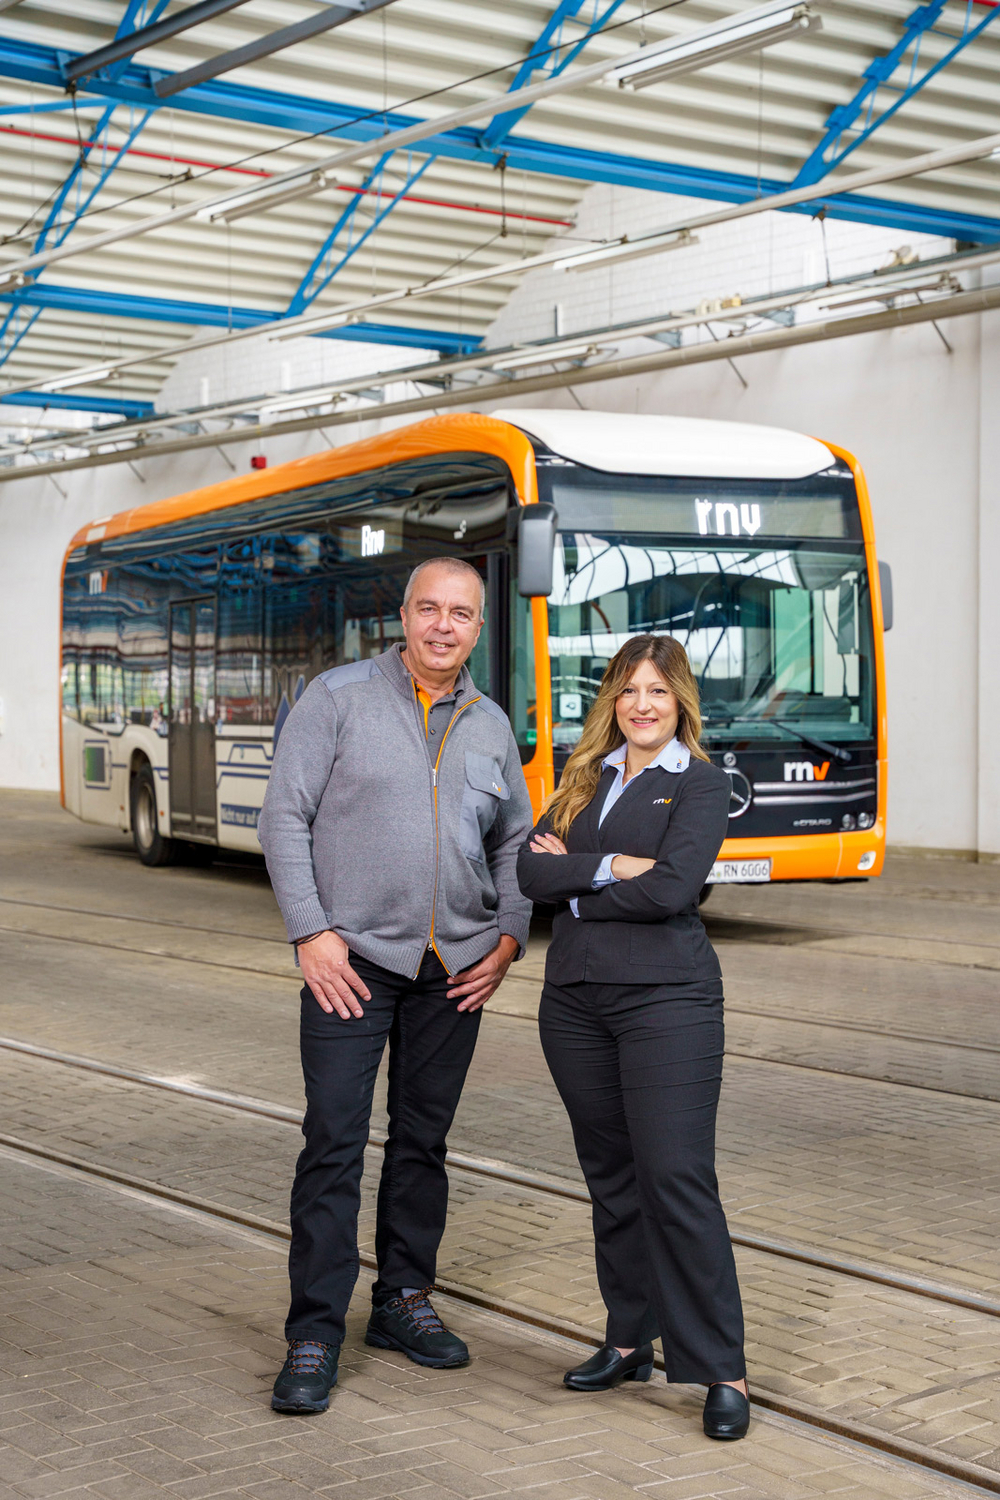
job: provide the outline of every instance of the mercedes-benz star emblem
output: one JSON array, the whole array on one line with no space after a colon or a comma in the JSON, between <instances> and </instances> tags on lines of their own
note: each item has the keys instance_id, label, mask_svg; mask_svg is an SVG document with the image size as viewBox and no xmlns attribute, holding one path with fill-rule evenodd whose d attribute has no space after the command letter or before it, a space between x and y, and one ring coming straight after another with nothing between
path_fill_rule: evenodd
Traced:
<instances>
[{"instance_id":1,"label":"mercedes-benz star emblem","mask_svg":"<svg viewBox=\"0 0 1000 1500\"><path fill-rule=\"evenodd\" d=\"M730 768L726 768L731 781L730 808L729 817L735 818L743 815L751 805L753 793L749 780L742 772Z\"/></svg>"}]
</instances>

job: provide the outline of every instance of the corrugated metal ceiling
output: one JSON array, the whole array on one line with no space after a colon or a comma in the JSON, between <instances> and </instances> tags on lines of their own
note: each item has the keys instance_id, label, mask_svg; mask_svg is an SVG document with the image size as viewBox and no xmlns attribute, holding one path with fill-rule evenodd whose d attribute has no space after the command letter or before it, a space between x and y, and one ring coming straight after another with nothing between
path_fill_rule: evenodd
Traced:
<instances>
[{"instance_id":1,"label":"corrugated metal ceiling","mask_svg":"<svg viewBox=\"0 0 1000 1500\"><path fill-rule=\"evenodd\" d=\"M823 29L764 53L729 62L632 94L594 85L539 102L514 133L565 147L789 183L820 137L832 107L852 98L870 62L897 44L914 6L905 0L863 3L822 3ZM46 377L82 363L149 349L149 362L131 369L120 388L149 400L172 362L155 352L192 334L191 323L111 316L108 300L124 295L278 314L287 308L329 230L364 183L372 162L350 169L326 192L224 225L187 221L56 265L37 282L94 294L92 311L47 306L11 351L1 372L8 384ZM469 0L401 0L226 77L230 83L348 106L360 115L388 110L414 117L435 116L505 90L548 22L556 0L514 0L488 5ZM572 235L572 214L587 181L437 155L408 194L314 302L315 310L442 274L459 263L469 267L537 253L553 234ZM155 113L125 153L90 151L80 181L87 191L113 156L121 157L74 236L121 227L144 215L328 156L332 138L302 141L298 132L194 113L167 103ZM26 253L105 104L81 89L76 110L38 111L66 97L60 89L0 77L0 106L33 106L32 112L0 115L5 190L0 207L6 259ZM886 164L995 130L1000 113L1000 19L850 157L851 169ZM125 0L22 0L0 17L0 34L14 43L78 54L111 40L126 11ZM316 12L314 0L254 0L138 56L141 67L174 72ZM591 39L581 61L612 60L640 44L708 24L741 8L729 0L684 0L669 9L627 0L615 7L609 28ZM988 160L884 188L880 198L1000 219L1000 164ZM410 311L393 309L392 324L480 338L515 284L509 278L422 300ZM357 208L353 234L361 233L427 154L399 152ZM921 40L920 69L945 53L971 13L963 0L950 0L936 29ZM115 112L107 140L121 147L143 113L122 103ZM593 23L597 0L585 0L559 39L572 43ZM351 245L345 229L333 260Z\"/></svg>"}]
</instances>

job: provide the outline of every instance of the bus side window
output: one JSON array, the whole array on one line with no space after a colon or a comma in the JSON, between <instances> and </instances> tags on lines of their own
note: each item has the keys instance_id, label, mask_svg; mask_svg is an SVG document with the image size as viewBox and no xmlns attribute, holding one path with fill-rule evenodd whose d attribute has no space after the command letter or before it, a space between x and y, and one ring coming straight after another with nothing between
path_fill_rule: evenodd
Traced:
<instances>
[{"instance_id":1,"label":"bus side window","mask_svg":"<svg viewBox=\"0 0 1000 1500\"><path fill-rule=\"evenodd\" d=\"M248 586L240 584L227 586L225 582L218 595L217 646L217 671L218 721L226 724L251 725L260 723L262 684L262 598L260 588L252 583Z\"/></svg>"},{"instance_id":2,"label":"bus side window","mask_svg":"<svg viewBox=\"0 0 1000 1500\"><path fill-rule=\"evenodd\" d=\"M511 649L510 720L523 765L534 758L537 742L536 691L536 678L531 609L532 600L519 596L515 579L511 584Z\"/></svg>"}]
</instances>

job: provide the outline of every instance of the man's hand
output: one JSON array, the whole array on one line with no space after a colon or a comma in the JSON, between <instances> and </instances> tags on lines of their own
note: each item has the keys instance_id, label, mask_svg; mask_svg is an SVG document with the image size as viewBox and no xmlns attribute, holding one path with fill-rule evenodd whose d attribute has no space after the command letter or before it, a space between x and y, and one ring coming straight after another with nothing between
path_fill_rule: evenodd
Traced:
<instances>
[{"instance_id":1,"label":"man's hand","mask_svg":"<svg viewBox=\"0 0 1000 1500\"><path fill-rule=\"evenodd\" d=\"M510 965L519 952L519 945L513 937L505 934L501 936L497 947L474 966L452 977L447 998L459 998L458 1011L472 1012L482 1007L489 999L501 983Z\"/></svg>"},{"instance_id":2,"label":"man's hand","mask_svg":"<svg viewBox=\"0 0 1000 1500\"><path fill-rule=\"evenodd\" d=\"M611 864L611 872L618 880L629 880L645 873L654 868L656 861L652 858L616 855Z\"/></svg>"},{"instance_id":3,"label":"man's hand","mask_svg":"<svg viewBox=\"0 0 1000 1500\"><path fill-rule=\"evenodd\" d=\"M564 855L568 853L565 843L553 833L548 833L534 836L531 841L530 846L533 852L539 852Z\"/></svg>"},{"instance_id":4,"label":"man's hand","mask_svg":"<svg viewBox=\"0 0 1000 1500\"><path fill-rule=\"evenodd\" d=\"M350 965L348 945L333 931L325 931L297 945L299 964L306 983L320 1006L327 1013L335 1013L345 1020L365 1014L359 1001L370 999L370 992Z\"/></svg>"}]
</instances>

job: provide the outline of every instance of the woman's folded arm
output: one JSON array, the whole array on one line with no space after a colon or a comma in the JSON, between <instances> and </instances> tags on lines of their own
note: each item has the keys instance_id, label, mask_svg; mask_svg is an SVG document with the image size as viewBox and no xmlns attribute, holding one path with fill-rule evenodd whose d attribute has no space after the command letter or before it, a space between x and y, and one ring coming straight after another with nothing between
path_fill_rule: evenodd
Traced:
<instances>
[{"instance_id":1,"label":"woman's folded arm","mask_svg":"<svg viewBox=\"0 0 1000 1500\"><path fill-rule=\"evenodd\" d=\"M600 852L556 854L536 852L529 847L538 834L552 831L546 821L542 821L519 849L517 864L518 883L523 894L536 902L554 903L593 891L593 882L604 857Z\"/></svg>"},{"instance_id":2,"label":"woman's folded arm","mask_svg":"<svg viewBox=\"0 0 1000 1500\"><path fill-rule=\"evenodd\" d=\"M672 814L656 864L647 873L581 896L578 902L579 915L582 920L651 922L662 921L695 902L716 859L729 823L729 785L714 781L689 784Z\"/></svg>"}]
</instances>

